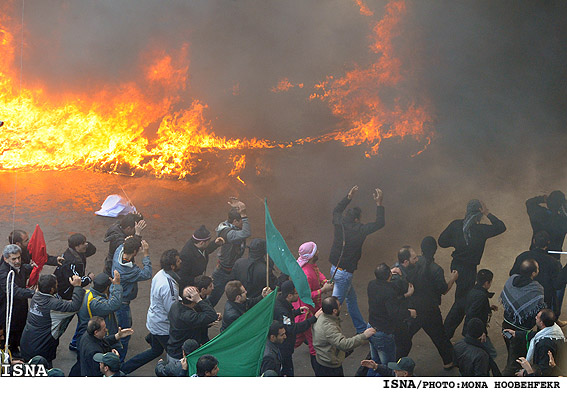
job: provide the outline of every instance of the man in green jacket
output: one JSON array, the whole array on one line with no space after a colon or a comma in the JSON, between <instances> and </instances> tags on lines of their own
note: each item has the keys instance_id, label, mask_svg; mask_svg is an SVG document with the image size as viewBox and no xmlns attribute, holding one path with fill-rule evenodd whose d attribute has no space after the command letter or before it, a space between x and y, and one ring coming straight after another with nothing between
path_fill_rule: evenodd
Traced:
<instances>
[{"instance_id":1,"label":"man in green jacket","mask_svg":"<svg viewBox=\"0 0 567 393\"><path fill-rule=\"evenodd\" d=\"M346 356L346 353L367 342L367 340L377 332L374 328L368 328L363 333L347 338L343 335L339 317L341 304L334 295L323 300L322 305L323 314L319 318L313 326L313 345L316 351L316 363L315 375L328 377L337 376L344 376L342 364Z\"/></svg>"}]
</instances>

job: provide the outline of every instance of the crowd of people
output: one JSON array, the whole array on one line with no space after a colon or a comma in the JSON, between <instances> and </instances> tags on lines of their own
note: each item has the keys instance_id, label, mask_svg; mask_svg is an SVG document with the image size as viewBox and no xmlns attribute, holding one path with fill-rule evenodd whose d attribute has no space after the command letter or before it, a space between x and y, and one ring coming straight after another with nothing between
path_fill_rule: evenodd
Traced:
<instances>
[{"instance_id":1,"label":"crowd of people","mask_svg":"<svg viewBox=\"0 0 567 393\"><path fill-rule=\"evenodd\" d=\"M363 225L361 208L349 206L359 189L355 185L331 212L334 235L329 257L331 267L328 278L318 267L319 249L315 242L305 242L299 247L297 262L305 274L311 293L311 303L300 299L294 281L278 270L266 255L266 241L260 238L252 239L245 203L232 197L227 219L216 226L215 236L202 224L179 252L172 248L162 252L157 273L150 258L148 242L142 238L146 223L141 214L129 213L109 228L103 239L109 246L102 273L88 272L86 260L98 251L81 233L71 234L63 257L48 256L47 264L55 267L54 274L41 274L36 284L29 286L30 275L36 264L28 248L29 234L15 229L9 236L0 261L0 338L2 365L30 362L43 364L52 375L117 377L130 374L154 360L156 376L189 376L187 356L210 340L209 329L217 325L222 332L274 290L278 290L259 373L263 376L294 376L294 350L303 344L308 345L314 376L344 376L343 362L358 346L369 345L368 357L361 359L357 376L413 376L416 365L410 355L414 335L423 328L437 350L446 371L458 366L461 376L561 376L566 343L560 316L567 278L567 266L563 268L559 259L567 229L566 199L561 190L527 200L526 206L533 233L530 249L518 255L498 299L505 315L501 331L507 350L506 367L501 371L496 362L497 352L487 332L492 312L498 310L491 291L494 273L486 268L477 271L488 239L506 232L506 225L488 210L482 201L472 200L467 204L465 218L452 221L437 239L428 235L422 239L420 256L409 244L400 248L396 265L378 264L367 287L368 303L367 321L360 310L353 279L366 237L386 226L382 190L376 189L372 195L376 206L375 220ZM132 330L132 312L143 312L137 308L138 282L151 280L150 303L146 317L148 349L133 356L127 349ZM76 328L68 349L76 352L77 361L68 372L55 367L59 341L76 314ZM216 376L222 366L212 354L199 357L193 377ZM438 247L453 248L449 279L434 259ZM344 303L357 334L347 338L342 332L340 314ZM441 300L455 286L454 303L444 320L440 308ZM205 275L212 254L216 264L211 276ZM222 312L215 309L223 295L227 297ZM452 340L461 323L463 339Z\"/></svg>"}]
</instances>

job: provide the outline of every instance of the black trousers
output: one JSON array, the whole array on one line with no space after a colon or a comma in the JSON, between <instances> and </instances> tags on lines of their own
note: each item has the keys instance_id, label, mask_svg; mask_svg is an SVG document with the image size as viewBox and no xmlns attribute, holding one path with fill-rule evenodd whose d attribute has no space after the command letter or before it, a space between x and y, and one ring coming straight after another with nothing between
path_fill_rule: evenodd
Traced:
<instances>
[{"instance_id":1,"label":"black trousers","mask_svg":"<svg viewBox=\"0 0 567 393\"><path fill-rule=\"evenodd\" d=\"M314 367L315 366L316 367L315 374L316 377L344 377L344 374L342 364L340 367L336 368L332 368L324 366L315 361Z\"/></svg>"},{"instance_id":2,"label":"black trousers","mask_svg":"<svg viewBox=\"0 0 567 393\"><path fill-rule=\"evenodd\" d=\"M403 357L407 357L411 350L412 346L412 340L413 334L410 334L410 330L406 321L403 321L400 325L396 326L394 333L394 339L396 347L396 359L399 359Z\"/></svg>"},{"instance_id":3,"label":"black trousers","mask_svg":"<svg viewBox=\"0 0 567 393\"><path fill-rule=\"evenodd\" d=\"M454 353L452 344L446 334L443 324L441 313L439 307L431 305L431 306L416 307L417 318L411 321L409 328L410 342L413 337L419 330L423 328L425 332L431 339L443 361L444 366L454 361Z\"/></svg>"},{"instance_id":4,"label":"black trousers","mask_svg":"<svg viewBox=\"0 0 567 393\"><path fill-rule=\"evenodd\" d=\"M445 331L449 340L453 337L456 330L463 320L466 313L466 298L471 289L474 287L476 279L477 269L476 265L473 266L469 265L456 265L451 267L452 270L457 270L459 274L456 284L455 301L445 319L444 324Z\"/></svg>"}]
</instances>

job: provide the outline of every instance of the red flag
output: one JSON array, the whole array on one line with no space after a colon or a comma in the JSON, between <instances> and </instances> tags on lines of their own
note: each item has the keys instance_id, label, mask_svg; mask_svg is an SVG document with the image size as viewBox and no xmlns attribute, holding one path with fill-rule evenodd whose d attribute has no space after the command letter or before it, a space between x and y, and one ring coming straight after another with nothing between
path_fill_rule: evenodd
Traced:
<instances>
[{"instance_id":1,"label":"red flag","mask_svg":"<svg viewBox=\"0 0 567 393\"><path fill-rule=\"evenodd\" d=\"M37 264L37 267L34 267L30 276L28 283L28 287L35 285L38 281L39 275L44 265L48 261L48 256L46 250L46 245L43 233L38 224L36 227L29 241L28 246L28 250L30 254L31 260Z\"/></svg>"}]
</instances>

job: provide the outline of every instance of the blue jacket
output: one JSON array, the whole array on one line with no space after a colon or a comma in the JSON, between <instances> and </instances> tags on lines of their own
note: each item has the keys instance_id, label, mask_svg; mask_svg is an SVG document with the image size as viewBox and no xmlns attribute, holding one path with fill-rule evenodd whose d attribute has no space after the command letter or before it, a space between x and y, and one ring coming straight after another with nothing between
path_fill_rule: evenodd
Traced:
<instances>
[{"instance_id":1,"label":"blue jacket","mask_svg":"<svg viewBox=\"0 0 567 393\"><path fill-rule=\"evenodd\" d=\"M149 256L144 257L142 261L143 265L143 269L132 262L123 263L124 245L122 244L116 249L113 260L112 267L112 273L113 277L116 269L120 275L120 281L123 288L122 299L122 304L128 304L137 297L138 287L138 282L148 280L152 278L152 268Z\"/></svg>"},{"instance_id":2,"label":"blue jacket","mask_svg":"<svg viewBox=\"0 0 567 393\"><path fill-rule=\"evenodd\" d=\"M118 331L118 325L116 317L114 313L119 310L122 303L122 285L116 285L112 284L110 287L110 297L92 288L85 294L82 305L78 313L78 317L79 321L77 330L81 336L86 330L87 324L90 318L97 316L104 317L108 331L108 335L115 335Z\"/></svg>"}]
</instances>

